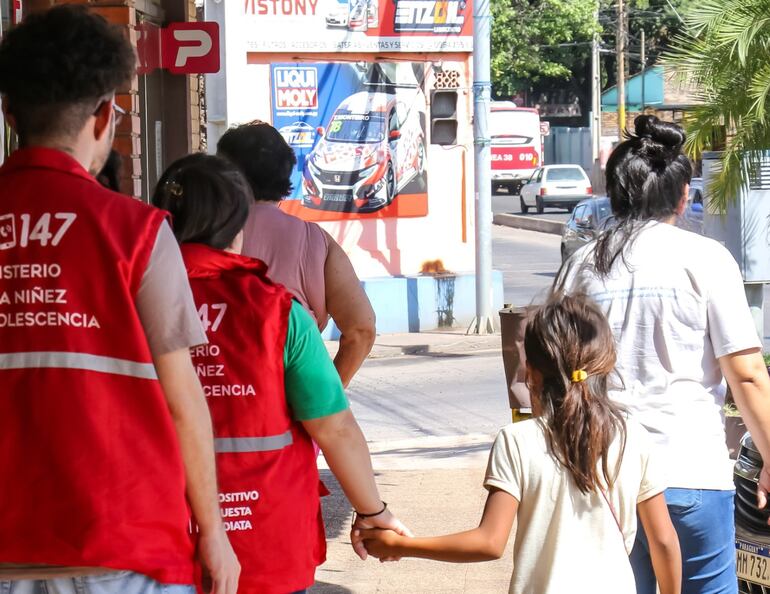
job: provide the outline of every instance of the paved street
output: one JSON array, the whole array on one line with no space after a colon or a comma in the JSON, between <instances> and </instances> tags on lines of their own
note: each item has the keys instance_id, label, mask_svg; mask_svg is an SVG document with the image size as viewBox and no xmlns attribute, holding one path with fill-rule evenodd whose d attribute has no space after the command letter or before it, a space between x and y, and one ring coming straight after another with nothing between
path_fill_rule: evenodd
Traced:
<instances>
[{"instance_id":1,"label":"paved street","mask_svg":"<svg viewBox=\"0 0 770 594\"><path fill-rule=\"evenodd\" d=\"M493 225L493 267L503 272L504 302L519 306L531 304L535 299L543 296L545 291L549 288L560 265L560 236Z\"/></svg>"},{"instance_id":2,"label":"paved street","mask_svg":"<svg viewBox=\"0 0 770 594\"><path fill-rule=\"evenodd\" d=\"M518 196L512 196L502 192L492 196L492 209L494 214L501 213L523 214L520 209L519 199ZM566 221L570 215L565 209L551 208L546 208L542 215L538 215L532 211L528 214L522 216L536 216L539 218L544 218L557 221Z\"/></svg>"}]
</instances>

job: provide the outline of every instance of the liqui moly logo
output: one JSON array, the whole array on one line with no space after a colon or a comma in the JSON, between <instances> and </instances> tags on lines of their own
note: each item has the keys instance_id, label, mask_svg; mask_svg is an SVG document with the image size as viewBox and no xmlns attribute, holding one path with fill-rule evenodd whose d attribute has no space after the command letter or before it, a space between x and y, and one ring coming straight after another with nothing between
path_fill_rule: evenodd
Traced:
<instances>
[{"instance_id":1,"label":"liqui moly logo","mask_svg":"<svg viewBox=\"0 0 770 594\"><path fill-rule=\"evenodd\" d=\"M316 67L276 67L274 71L274 87L276 107L277 112L301 112L314 111L318 109L318 76Z\"/></svg>"}]
</instances>

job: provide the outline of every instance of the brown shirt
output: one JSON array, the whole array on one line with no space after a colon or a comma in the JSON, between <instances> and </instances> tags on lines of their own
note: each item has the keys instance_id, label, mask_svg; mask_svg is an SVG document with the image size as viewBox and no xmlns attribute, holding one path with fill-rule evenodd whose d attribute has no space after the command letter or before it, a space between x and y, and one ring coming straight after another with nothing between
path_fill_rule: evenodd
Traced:
<instances>
[{"instance_id":1,"label":"brown shirt","mask_svg":"<svg viewBox=\"0 0 770 594\"><path fill-rule=\"evenodd\" d=\"M315 223L304 221L281 210L277 203L257 202L252 205L244 230L243 255L258 259L264 262L268 268L267 273L270 279L284 286L314 317L320 330L324 329L328 321L328 313L326 307L325 280L325 266L328 249L329 236Z\"/></svg>"}]
</instances>

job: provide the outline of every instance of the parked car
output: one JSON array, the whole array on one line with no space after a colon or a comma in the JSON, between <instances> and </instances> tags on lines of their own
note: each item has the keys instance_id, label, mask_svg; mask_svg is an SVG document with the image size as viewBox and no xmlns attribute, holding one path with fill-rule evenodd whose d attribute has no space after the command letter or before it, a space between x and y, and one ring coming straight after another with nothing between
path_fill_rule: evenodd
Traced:
<instances>
[{"instance_id":1,"label":"parked car","mask_svg":"<svg viewBox=\"0 0 770 594\"><path fill-rule=\"evenodd\" d=\"M554 207L565 208L571 212L580 201L592 197L593 191L590 180L584 170L579 165L549 165L537 168L520 189L519 197L521 212L526 214L530 208L536 208L537 214L542 214L545 207Z\"/></svg>"},{"instance_id":2,"label":"parked car","mask_svg":"<svg viewBox=\"0 0 770 594\"><path fill-rule=\"evenodd\" d=\"M687 203L684 213L678 218L677 225L683 228L703 235L703 218L704 214L703 193L703 182L702 178L694 178L691 180Z\"/></svg>"},{"instance_id":3,"label":"parked car","mask_svg":"<svg viewBox=\"0 0 770 594\"><path fill-rule=\"evenodd\" d=\"M593 240L603 231L613 224L614 219L609 200L606 196L582 200L574 209L570 218L565 225L561 242L561 256L563 262L581 247Z\"/></svg>"},{"instance_id":4,"label":"parked car","mask_svg":"<svg viewBox=\"0 0 770 594\"><path fill-rule=\"evenodd\" d=\"M756 496L758 479L763 466L762 458L750 435L746 434L741 441L738 457L734 469L735 499L736 547L736 565L738 581L738 591L742 594L767 593L770 589L770 528L768 524L770 509L758 509Z\"/></svg>"},{"instance_id":5,"label":"parked car","mask_svg":"<svg viewBox=\"0 0 770 594\"><path fill-rule=\"evenodd\" d=\"M303 171L303 205L310 208L348 212L373 212L390 204L410 183L424 190L426 149L423 125L426 115L425 98L420 89L400 89L394 92L359 92L343 100L336 109L326 129L318 128L320 139L305 159Z\"/></svg>"}]
</instances>

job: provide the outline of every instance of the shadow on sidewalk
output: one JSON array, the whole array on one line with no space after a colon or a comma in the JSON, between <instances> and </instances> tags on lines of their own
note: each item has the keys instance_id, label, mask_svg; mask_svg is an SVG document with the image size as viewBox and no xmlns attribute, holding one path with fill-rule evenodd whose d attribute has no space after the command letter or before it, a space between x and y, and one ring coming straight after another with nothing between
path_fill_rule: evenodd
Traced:
<instances>
[{"instance_id":1,"label":"shadow on sidewalk","mask_svg":"<svg viewBox=\"0 0 770 594\"><path fill-rule=\"evenodd\" d=\"M481 443L462 445L454 445L442 447L438 446L428 447L420 446L396 448L373 451L371 455L376 464L378 457L387 456L397 456L406 459L414 459L419 456L432 460L447 459L455 460L467 455L482 453L487 453L490 449L492 440Z\"/></svg>"},{"instance_id":2,"label":"shadow on sidewalk","mask_svg":"<svg viewBox=\"0 0 770 594\"><path fill-rule=\"evenodd\" d=\"M343 586L329 583L316 581L314 585L308 590L312 594L353 594L353 591Z\"/></svg>"},{"instance_id":3,"label":"shadow on sidewalk","mask_svg":"<svg viewBox=\"0 0 770 594\"><path fill-rule=\"evenodd\" d=\"M344 533L349 533L352 511L350 505L341 488L337 480L329 470L319 470L320 478L330 492L330 495L321 498L321 503L325 527L327 542L332 540Z\"/></svg>"},{"instance_id":4,"label":"shadow on sidewalk","mask_svg":"<svg viewBox=\"0 0 770 594\"><path fill-rule=\"evenodd\" d=\"M320 477L331 494L321 498L321 503L325 527L327 543L344 534L344 540L349 544L348 536L352 512L350 505L334 475L328 470L319 470ZM326 582L317 581L308 591L313 594L353 594L352 590L340 585Z\"/></svg>"}]
</instances>

